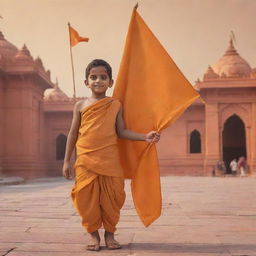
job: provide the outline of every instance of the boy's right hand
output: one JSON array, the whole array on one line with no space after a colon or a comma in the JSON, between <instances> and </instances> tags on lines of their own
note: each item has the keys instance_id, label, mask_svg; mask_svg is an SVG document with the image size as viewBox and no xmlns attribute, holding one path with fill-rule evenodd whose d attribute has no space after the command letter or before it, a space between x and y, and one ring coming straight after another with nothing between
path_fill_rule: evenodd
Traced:
<instances>
[{"instance_id":1,"label":"boy's right hand","mask_svg":"<svg viewBox=\"0 0 256 256\"><path fill-rule=\"evenodd\" d=\"M73 173L71 169L70 164L69 162L64 162L63 168L62 170L63 176L67 179L72 180L73 178Z\"/></svg>"}]
</instances>

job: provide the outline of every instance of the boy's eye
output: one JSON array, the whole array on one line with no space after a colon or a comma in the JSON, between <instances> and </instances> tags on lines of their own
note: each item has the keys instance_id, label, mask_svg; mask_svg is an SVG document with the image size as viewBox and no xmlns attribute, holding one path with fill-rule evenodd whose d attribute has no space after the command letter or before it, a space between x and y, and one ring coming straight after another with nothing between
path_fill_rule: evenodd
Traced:
<instances>
[{"instance_id":1,"label":"boy's eye","mask_svg":"<svg viewBox=\"0 0 256 256\"><path fill-rule=\"evenodd\" d=\"M101 75L98 77L102 80L107 80L108 76L106 75ZM98 76L96 75L91 75L90 78L92 80L97 80Z\"/></svg>"},{"instance_id":2,"label":"boy's eye","mask_svg":"<svg viewBox=\"0 0 256 256\"><path fill-rule=\"evenodd\" d=\"M101 79L104 80L108 79L107 78L107 76L105 75L101 75Z\"/></svg>"},{"instance_id":3,"label":"boy's eye","mask_svg":"<svg viewBox=\"0 0 256 256\"><path fill-rule=\"evenodd\" d=\"M96 80L97 78L97 76L93 75L91 75L90 78L92 80Z\"/></svg>"}]
</instances>

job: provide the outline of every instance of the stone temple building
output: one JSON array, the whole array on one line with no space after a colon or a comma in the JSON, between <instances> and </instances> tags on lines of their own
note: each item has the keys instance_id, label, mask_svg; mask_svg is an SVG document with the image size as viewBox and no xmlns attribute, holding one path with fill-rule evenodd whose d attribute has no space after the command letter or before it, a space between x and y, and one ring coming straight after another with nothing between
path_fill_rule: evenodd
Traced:
<instances>
[{"instance_id":1,"label":"stone temple building","mask_svg":"<svg viewBox=\"0 0 256 256\"><path fill-rule=\"evenodd\" d=\"M206 104L204 104L199 100L193 103L177 121L163 132L161 140L157 145L161 170L163 175L211 175L213 167L217 161L223 159L227 166L232 159L242 156L246 157L251 175L256 173L256 69L252 69L246 60L239 56L231 40L228 49L215 65L209 66L201 82L199 79L195 84ZM5 39L4 35L0 31L0 175L11 175L22 176L26 178L61 175L61 169L63 162L67 135L71 124L73 106L76 100L68 97L60 88L57 82L53 83L50 78L50 71L46 71L40 58L34 59L25 45L21 50Z\"/></svg>"},{"instance_id":2,"label":"stone temple building","mask_svg":"<svg viewBox=\"0 0 256 256\"><path fill-rule=\"evenodd\" d=\"M160 142L158 147L161 167L163 173L195 175L210 175L214 166L218 160L223 160L228 170L231 159L242 157L246 157L250 173L255 175L256 171L256 68L252 69L246 60L241 57L234 47L232 40L231 40L227 49L222 57L214 65L209 66L203 77L202 81L198 80L195 85L206 104L204 104L199 100L193 103L175 124L168 128L163 134L165 139Z\"/></svg>"},{"instance_id":3,"label":"stone temple building","mask_svg":"<svg viewBox=\"0 0 256 256\"><path fill-rule=\"evenodd\" d=\"M53 175L60 175L63 156L65 148L66 138L72 117L73 100L69 98L59 89L58 85L51 82L50 75L50 71L46 71L40 58L33 59L25 44L21 50L15 46L4 38L4 36L0 31L0 172L3 175L13 175L24 176L24 178ZM46 98L44 98L44 91L49 88L53 88L51 94Z\"/></svg>"}]
</instances>

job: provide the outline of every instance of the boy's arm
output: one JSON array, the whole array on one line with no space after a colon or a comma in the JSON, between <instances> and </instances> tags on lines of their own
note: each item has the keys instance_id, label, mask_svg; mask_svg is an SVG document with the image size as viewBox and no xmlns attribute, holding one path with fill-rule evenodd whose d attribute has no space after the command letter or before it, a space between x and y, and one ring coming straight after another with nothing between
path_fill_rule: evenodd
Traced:
<instances>
[{"instance_id":1,"label":"boy's arm","mask_svg":"<svg viewBox=\"0 0 256 256\"><path fill-rule=\"evenodd\" d=\"M123 117L123 112L122 107L121 107L118 113L116 122L116 126L117 134L120 138L132 140L141 141L154 142L158 142L160 138L160 134L155 131L152 131L146 134L142 134L126 129L126 127L122 115Z\"/></svg>"},{"instance_id":2,"label":"boy's arm","mask_svg":"<svg viewBox=\"0 0 256 256\"><path fill-rule=\"evenodd\" d=\"M66 148L64 161L63 170L63 176L68 179L72 179L72 173L70 165L70 159L76 143L78 135L78 132L80 124L81 119L80 114L80 102L77 102L74 107L73 113L73 117L70 130L67 139Z\"/></svg>"}]
</instances>

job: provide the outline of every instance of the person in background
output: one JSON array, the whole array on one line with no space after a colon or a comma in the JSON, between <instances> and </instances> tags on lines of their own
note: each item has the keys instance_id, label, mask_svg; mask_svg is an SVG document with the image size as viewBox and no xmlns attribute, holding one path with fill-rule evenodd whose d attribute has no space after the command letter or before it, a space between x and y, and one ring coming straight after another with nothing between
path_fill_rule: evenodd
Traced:
<instances>
[{"instance_id":1,"label":"person in background","mask_svg":"<svg viewBox=\"0 0 256 256\"><path fill-rule=\"evenodd\" d=\"M237 173L238 164L236 158L234 158L230 163L230 168L232 172L232 174L234 177Z\"/></svg>"},{"instance_id":2,"label":"person in background","mask_svg":"<svg viewBox=\"0 0 256 256\"><path fill-rule=\"evenodd\" d=\"M246 175L246 169L247 165L246 160L244 156L241 156L238 161L238 169L240 173L240 177L245 177Z\"/></svg>"},{"instance_id":3,"label":"person in background","mask_svg":"<svg viewBox=\"0 0 256 256\"><path fill-rule=\"evenodd\" d=\"M222 160L218 160L214 168L215 169L214 172L216 176L225 176L226 172L226 168L224 162Z\"/></svg>"}]
</instances>

